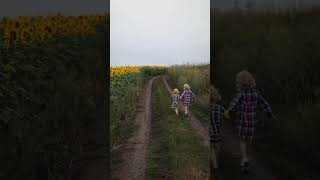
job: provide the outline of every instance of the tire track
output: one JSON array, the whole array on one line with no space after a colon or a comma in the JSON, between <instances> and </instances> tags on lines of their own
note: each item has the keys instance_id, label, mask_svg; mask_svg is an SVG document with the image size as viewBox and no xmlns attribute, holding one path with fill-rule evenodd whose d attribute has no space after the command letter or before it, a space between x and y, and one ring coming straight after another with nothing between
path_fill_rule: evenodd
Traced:
<instances>
[{"instance_id":1,"label":"tire track","mask_svg":"<svg viewBox=\"0 0 320 180\"><path fill-rule=\"evenodd\" d=\"M146 180L146 171L148 154L149 138L150 136L151 118L152 109L151 104L151 99L152 87L153 81L158 77L153 77L147 84L145 100L144 101L144 107L142 112L138 112L135 119L135 127L138 129L134 133L132 137L128 140L124 147L125 152L122 157L124 161L123 165L115 172L113 172L113 177L122 180L130 179L131 180Z\"/></svg>"},{"instance_id":2,"label":"tire track","mask_svg":"<svg viewBox=\"0 0 320 180\"><path fill-rule=\"evenodd\" d=\"M189 111L189 116L188 118L192 128L203 142L203 144L207 147L209 147L209 138L208 129L204 127L198 119L194 116L190 110ZM167 82L168 81L164 78L163 77L163 81L170 95L171 93L172 95L172 89ZM183 105L180 105L180 110L182 110L183 112L184 108Z\"/></svg>"}]
</instances>

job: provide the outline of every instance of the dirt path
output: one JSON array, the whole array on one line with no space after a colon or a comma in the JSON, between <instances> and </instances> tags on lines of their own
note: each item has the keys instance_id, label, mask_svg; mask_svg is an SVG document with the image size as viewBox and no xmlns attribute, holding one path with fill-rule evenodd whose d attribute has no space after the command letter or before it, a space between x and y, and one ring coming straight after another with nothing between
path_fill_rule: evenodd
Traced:
<instances>
[{"instance_id":1,"label":"dirt path","mask_svg":"<svg viewBox=\"0 0 320 180\"><path fill-rule=\"evenodd\" d=\"M251 152L252 160L252 168L250 174L246 175L241 173L240 170L240 155L239 142L236 129L233 126L230 122L225 122L223 126L223 151L225 151L225 153L233 162L229 161L227 163L226 160L222 159L221 161L223 167L228 168L228 166L231 166L230 163L236 164L235 167L236 169L234 170L239 180L245 179L248 180L276 180L280 179L271 174L273 173L265 166L265 165L261 159L259 158L259 154L256 152Z\"/></svg>"},{"instance_id":2,"label":"dirt path","mask_svg":"<svg viewBox=\"0 0 320 180\"><path fill-rule=\"evenodd\" d=\"M226 177L222 177L223 180L227 180L236 178L236 179L240 180L244 179L249 180L278 180L268 169L264 164L259 158L259 153L252 152L253 159L252 163L252 167L255 167L249 175L245 175L240 172L240 158L239 141L237 135L236 129L230 123L226 123L226 124L223 128L224 149L225 153L228 157L227 162L222 162L222 168L226 168L225 171L228 174L232 174L230 178ZM203 141L206 146L209 146L209 138L208 131L192 113L190 113L189 117L191 125L194 130ZM162 78L170 94L172 93L172 89L167 82L165 78ZM229 166L237 167L235 168L229 168ZM179 109L184 110L182 106ZM235 162L237 166L233 166ZM231 166L230 163L233 163Z\"/></svg>"},{"instance_id":3,"label":"dirt path","mask_svg":"<svg viewBox=\"0 0 320 180\"><path fill-rule=\"evenodd\" d=\"M188 120L189 118L190 122L192 128L202 140L205 146L209 147L209 138L208 129L203 126L197 118L193 115L191 111L190 110ZM172 89L167 82L165 78L163 78L163 81L166 87L170 94L172 94ZM181 104L180 109L180 110L184 111L184 108Z\"/></svg>"},{"instance_id":4,"label":"dirt path","mask_svg":"<svg viewBox=\"0 0 320 180\"><path fill-rule=\"evenodd\" d=\"M113 178L124 180L128 179L133 180L146 180L146 171L148 151L149 140L151 121L151 111L152 109L151 104L151 100L152 86L153 82L156 77L155 77L148 81L146 92L146 95L144 100L144 104L143 111L139 112L136 116L135 121L135 125L136 129L133 135L127 142L124 148L123 158L124 162L121 166L117 171L113 173Z\"/></svg>"}]
</instances>

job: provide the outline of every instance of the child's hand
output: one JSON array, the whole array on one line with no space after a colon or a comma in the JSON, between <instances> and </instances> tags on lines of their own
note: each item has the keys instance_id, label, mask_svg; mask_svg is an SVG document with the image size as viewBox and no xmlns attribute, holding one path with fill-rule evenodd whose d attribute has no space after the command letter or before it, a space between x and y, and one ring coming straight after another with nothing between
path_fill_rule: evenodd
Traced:
<instances>
[{"instance_id":1,"label":"child's hand","mask_svg":"<svg viewBox=\"0 0 320 180\"><path fill-rule=\"evenodd\" d=\"M229 111L225 111L224 115L226 119L230 119Z\"/></svg>"},{"instance_id":2,"label":"child's hand","mask_svg":"<svg viewBox=\"0 0 320 180\"><path fill-rule=\"evenodd\" d=\"M276 120L276 118L273 113L268 113L268 118L275 120Z\"/></svg>"}]
</instances>

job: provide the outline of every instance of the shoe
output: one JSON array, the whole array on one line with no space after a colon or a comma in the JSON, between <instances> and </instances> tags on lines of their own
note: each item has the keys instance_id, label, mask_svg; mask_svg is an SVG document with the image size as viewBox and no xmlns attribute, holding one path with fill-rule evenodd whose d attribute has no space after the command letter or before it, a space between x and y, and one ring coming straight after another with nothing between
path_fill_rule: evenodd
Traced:
<instances>
[{"instance_id":1,"label":"shoe","mask_svg":"<svg viewBox=\"0 0 320 180\"><path fill-rule=\"evenodd\" d=\"M248 161L244 161L241 165L241 170L243 173L248 174L249 172L249 162Z\"/></svg>"},{"instance_id":2,"label":"shoe","mask_svg":"<svg viewBox=\"0 0 320 180\"><path fill-rule=\"evenodd\" d=\"M185 113L186 117L188 117L188 113L187 112Z\"/></svg>"}]
</instances>

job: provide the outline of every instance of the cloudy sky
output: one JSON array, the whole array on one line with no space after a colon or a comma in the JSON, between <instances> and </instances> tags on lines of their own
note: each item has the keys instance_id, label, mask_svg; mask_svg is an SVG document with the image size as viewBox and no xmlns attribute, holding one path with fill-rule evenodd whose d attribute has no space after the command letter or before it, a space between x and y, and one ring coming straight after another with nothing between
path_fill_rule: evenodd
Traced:
<instances>
[{"instance_id":1,"label":"cloudy sky","mask_svg":"<svg viewBox=\"0 0 320 180\"><path fill-rule=\"evenodd\" d=\"M70 15L92 14L101 13L107 12L109 8L109 4L110 0L0 0L0 16L7 16L30 15L40 15L55 14L59 12L63 14Z\"/></svg>"},{"instance_id":2,"label":"cloudy sky","mask_svg":"<svg viewBox=\"0 0 320 180\"><path fill-rule=\"evenodd\" d=\"M210 0L111 0L110 4L111 22L110 40L111 46L111 66L122 65L168 65L186 63L205 63L210 61Z\"/></svg>"}]
</instances>

